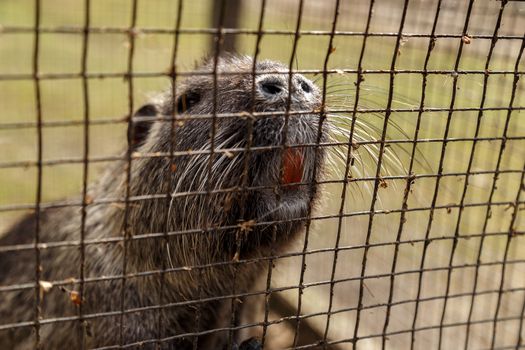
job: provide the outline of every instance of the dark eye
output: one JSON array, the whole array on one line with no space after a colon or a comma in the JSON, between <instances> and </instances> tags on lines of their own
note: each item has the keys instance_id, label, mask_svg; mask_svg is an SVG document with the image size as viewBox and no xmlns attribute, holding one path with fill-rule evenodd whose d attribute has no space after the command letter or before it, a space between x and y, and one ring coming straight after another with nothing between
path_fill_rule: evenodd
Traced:
<instances>
[{"instance_id":1,"label":"dark eye","mask_svg":"<svg viewBox=\"0 0 525 350\"><path fill-rule=\"evenodd\" d=\"M177 102L177 113L182 114L195 105L200 101L200 95L198 92L192 91L188 91L180 96Z\"/></svg>"},{"instance_id":2,"label":"dark eye","mask_svg":"<svg viewBox=\"0 0 525 350\"><path fill-rule=\"evenodd\" d=\"M304 92L309 93L311 92L311 88L310 86L307 82L303 81L301 81L301 87Z\"/></svg>"}]
</instances>

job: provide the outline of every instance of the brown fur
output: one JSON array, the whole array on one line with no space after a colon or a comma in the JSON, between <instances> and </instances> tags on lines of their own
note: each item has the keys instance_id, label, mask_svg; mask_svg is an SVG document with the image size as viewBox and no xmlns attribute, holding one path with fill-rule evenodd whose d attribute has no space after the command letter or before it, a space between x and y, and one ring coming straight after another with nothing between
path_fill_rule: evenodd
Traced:
<instances>
[{"instance_id":1,"label":"brown fur","mask_svg":"<svg viewBox=\"0 0 525 350\"><path fill-rule=\"evenodd\" d=\"M127 211L124 204L99 204L100 199L124 199L126 195L126 161L116 162L89 190L89 197L96 202L86 208L85 235L87 240L122 238L125 232L135 238L148 233L161 233L157 238L131 239L125 243L89 244L85 246L85 275L86 279L122 275L126 253L126 274L174 268L190 267L167 273L125 279L124 309L170 304L166 308L125 313L120 338L120 316L91 317L82 324L77 320L47 323L40 327L41 346L46 349L79 348L79 332L85 332L85 346L90 347L124 344L216 329L231 326L231 299L203 301L199 304L176 306L172 303L225 296L249 291L254 279L263 273L267 263L257 262L224 265L200 269L193 266L268 256L271 251L280 253L301 231L308 208L317 197L316 186L310 184L318 179L324 157L324 151L305 147L302 182L309 184L296 188L273 190L280 183L281 150L254 151L249 156L247 186L269 188L238 192L243 185L244 152L234 154L216 153L212 161L212 171L208 173L209 155L178 156L171 161L168 156L134 159L131 165L130 196L161 195L154 199L132 200ZM216 113L256 111L285 111L287 104L288 74L257 75L255 100L252 100L252 74L219 75ZM150 128L138 128L135 147L140 154L169 153L173 141L175 151L209 150L211 120L188 120L176 126L173 137L170 123L152 120ZM184 115L213 113L213 79L211 74L191 77L177 86L177 97L167 93L144 109L149 114L172 115L174 107ZM81 210L75 206L42 211L40 235L42 242L80 240ZM42 281L57 281L80 276L80 251L78 247L41 249ZM118 312L121 306L122 280L85 282L82 305L84 315L105 312ZM33 250L0 254L0 286L34 282L35 256ZM1 293L0 318L2 324L34 320L34 289ZM215 141L215 149L243 148L247 146L248 118L217 118ZM252 147L279 146L283 143L284 112L280 117L260 117L253 121ZM289 117L287 145L314 144L318 141L319 113ZM44 319L78 315L78 305L73 304L67 291L54 287L43 295L41 314ZM320 109L320 93L313 84L300 75L293 75L291 111ZM162 343L162 348L189 349L196 340L200 349L222 349L228 341L228 331L218 331L197 337L176 338ZM29 325L0 331L0 344L7 349L28 349L34 345L34 334ZM31 242L35 228L34 214L14 226L0 242L1 246ZM219 59L218 71L251 72L252 58L231 56ZM209 191L208 183L214 190L237 189L235 196L224 192L214 194L182 196L182 192ZM285 66L270 60L257 63L257 70L287 70ZM212 71L214 62L207 62L199 70ZM198 230L190 234L170 234L168 238L161 234L185 231ZM253 224L280 220L285 222L262 225ZM169 193L175 196L169 200L162 196ZM78 290L78 284L66 288ZM200 317L199 325L195 321L197 313ZM154 347L149 342L144 348Z\"/></svg>"}]
</instances>

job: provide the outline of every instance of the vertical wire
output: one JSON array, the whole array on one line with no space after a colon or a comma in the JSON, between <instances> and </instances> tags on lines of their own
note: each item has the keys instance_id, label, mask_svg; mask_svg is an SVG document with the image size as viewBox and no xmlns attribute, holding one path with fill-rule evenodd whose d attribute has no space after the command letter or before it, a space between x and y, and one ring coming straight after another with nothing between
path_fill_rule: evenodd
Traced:
<instances>
[{"instance_id":1,"label":"vertical wire","mask_svg":"<svg viewBox=\"0 0 525 350\"><path fill-rule=\"evenodd\" d=\"M41 90L39 72L40 36L39 32L41 17L41 0L35 0L34 4L35 8L34 13L34 42L33 51L32 72L34 83L35 102L36 106L37 142L37 182L35 198L35 229L34 238L35 260L35 280L34 303L34 322L35 336L34 349L41 349L40 321L41 313L40 283L41 273L41 260L39 244L40 243L41 217L42 183L42 177L43 167L42 162L43 148Z\"/></svg>"},{"instance_id":2,"label":"vertical wire","mask_svg":"<svg viewBox=\"0 0 525 350\"><path fill-rule=\"evenodd\" d=\"M288 128L290 114L292 95L293 66L296 56L297 48L300 35L300 31L302 20L304 5L304 0L300 0L298 7L297 18L294 35L291 55L288 66L288 93L284 117L284 124L281 136L282 140L281 158L281 162L279 178L279 182L275 190L279 202L281 198L282 182L284 171L284 156L287 148ZM301 286L304 273L302 271L298 288L299 288L299 305L296 320L296 328L294 338L294 346L296 345L299 322L300 307L302 290ZM307 242L307 237L305 237L305 242Z\"/></svg>"},{"instance_id":3,"label":"vertical wire","mask_svg":"<svg viewBox=\"0 0 525 350\"><path fill-rule=\"evenodd\" d=\"M448 143L448 138L456 96L458 80L459 74L453 74L452 94L448 110L449 110L445 127L442 146L437 174L436 175L436 181L434 189L434 193L430 207L429 214L429 218L425 233L425 238L419 271L418 281L418 285L414 315L412 320L411 337L411 349L414 349L415 339L415 332L419 308L419 304L422 287L422 282L427 251L428 249L430 232L432 227L434 212L440 187L439 187L441 179L443 175L443 168L446 151L446 147ZM469 3L462 33L466 35L469 23L474 0L470 0ZM454 71L457 72L461 58L464 42L460 40L454 67Z\"/></svg>"},{"instance_id":4,"label":"vertical wire","mask_svg":"<svg viewBox=\"0 0 525 350\"><path fill-rule=\"evenodd\" d=\"M135 49L135 39L136 33L135 29L137 18L137 8L138 0L132 0L132 6L131 21L128 34L129 45L129 49L127 61L128 102L128 149L126 153L126 163L125 196L124 218L123 229L124 233L123 248L122 274L120 310L119 344L122 348L126 340L124 337L124 326L125 298L126 285L127 259L129 240L131 234L129 226L130 196L130 190L131 174L134 132L132 119L134 108L134 100L133 95L134 91L133 76L133 61Z\"/></svg>"},{"instance_id":5,"label":"vertical wire","mask_svg":"<svg viewBox=\"0 0 525 350\"><path fill-rule=\"evenodd\" d=\"M428 79L428 66L433 48L434 48L436 41L435 35L441 8L442 0L438 0L426 54L424 64L422 75L421 97L419 107L413 140L408 171L408 175L403 198L401 215L396 238L394 255L392 263L390 281L390 287L385 319L383 327L382 345L382 349L385 350L387 337L385 335L388 329L394 291L394 276L397 266L397 260L401 238L406 220L406 211L408 208L408 199L411 191L411 187L415 180L413 169L415 161L416 152L423 111L425 107L427 81Z\"/></svg>"},{"instance_id":6,"label":"vertical wire","mask_svg":"<svg viewBox=\"0 0 525 350\"><path fill-rule=\"evenodd\" d=\"M518 350L522 348L523 341L524 339L521 334L523 329L524 329L525 309L525 294L524 296L520 314L521 316L519 319L519 324L518 329L517 340L515 348L515 350Z\"/></svg>"},{"instance_id":7,"label":"vertical wire","mask_svg":"<svg viewBox=\"0 0 525 350\"><path fill-rule=\"evenodd\" d=\"M330 57L335 50L333 44L339 16L340 12L340 0L336 0L328 46L327 49L323 66L323 80L321 106L321 110L319 116L317 135L317 139L314 148L313 174L317 174L317 162L319 155L319 144L321 143L323 124L326 119L326 104L328 73L328 64ZM330 289L329 306L327 312L327 317L326 326L322 341L323 347L325 350L330 318L330 314L332 310L333 295L333 291L335 283L335 270L337 261L340 232L338 233L334 249L333 272L331 278ZM314 186L317 185L315 177L310 184L310 197L308 202L306 230L306 236L308 236L311 223L312 205L314 193ZM296 330L299 330L299 319L296 325ZM305 260L303 260L303 271L306 267ZM300 309L297 314L300 315ZM305 256L303 253L303 259Z\"/></svg>"},{"instance_id":8,"label":"vertical wire","mask_svg":"<svg viewBox=\"0 0 525 350\"><path fill-rule=\"evenodd\" d=\"M377 165L374 183L374 187L372 197L370 209L369 219L360 275L361 276L359 288L359 293L357 307L357 312L353 338L354 338L354 346L357 346L359 326L364 292L364 282L366 270L367 257L373 225L373 221L375 212L375 206L377 199L381 174L381 167L385 148L387 131L389 121L391 114L391 109L394 91L395 73L395 68L399 51L403 28L405 23L409 0L405 0L403 7L400 24L398 29L396 42L391 63L389 89L387 105L385 111L386 111L382 130L381 140L378 153Z\"/></svg>"},{"instance_id":9,"label":"vertical wire","mask_svg":"<svg viewBox=\"0 0 525 350\"><path fill-rule=\"evenodd\" d=\"M523 55L525 44L525 36L524 36L521 47L514 66L514 76L511 95L509 103L509 108L507 111L502 140L500 146L497 162L494 174L490 194L488 200L488 204L483 225L481 238L476 261L479 263L484 246L485 236L487 232L488 222L492 212L492 202L499 176L504 151L506 147L507 137L513 106L520 77L519 73L519 64ZM477 289L479 274L479 265L476 265L474 275L474 280L470 304L467 321L466 337L465 340L464 349L467 350L469 345L470 325L472 319L476 293Z\"/></svg>"},{"instance_id":10,"label":"vertical wire","mask_svg":"<svg viewBox=\"0 0 525 350\"><path fill-rule=\"evenodd\" d=\"M207 169L208 175L206 182L206 196L211 206L212 202L212 197L213 185L211 181L213 161L215 149L215 142L218 100L218 66L220 53L224 39L224 32L223 28L225 15L226 1L228 0L221 0L221 4L216 35L213 62L213 83L212 106L212 117L210 129L210 147L209 160ZM197 305L197 311L200 317L202 302ZM231 348L231 333L229 333L228 342L228 348ZM232 289L235 290L235 274L233 277ZM205 234L209 231L209 227L204 227ZM232 319L234 316L234 311L232 307ZM234 306L234 299L232 299L232 306ZM194 347L197 340L194 339ZM202 268L200 273L202 276Z\"/></svg>"},{"instance_id":11,"label":"vertical wire","mask_svg":"<svg viewBox=\"0 0 525 350\"><path fill-rule=\"evenodd\" d=\"M169 163L167 170L168 186L166 196L166 208L169 208L172 198L173 177L172 174L174 163L174 154L175 150L177 111L176 105L177 97L177 58L179 46L179 38L183 7L183 0L178 0L177 4L177 15L175 21L175 28L170 65L172 115L171 116L170 128ZM164 335L165 324L162 321L163 317L164 295L166 267L166 263L167 259L162 259L162 263L160 275L159 301L158 316L158 346L162 346L161 342ZM165 225L163 234L164 242L166 246L167 253L169 253L169 235L168 237L170 218L168 209L165 216Z\"/></svg>"},{"instance_id":12,"label":"vertical wire","mask_svg":"<svg viewBox=\"0 0 525 350\"><path fill-rule=\"evenodd\" d=\"M284 170L284 156L285 152L288 147L287 143L288 133L288 124L290 116L291 103L292 97L291 92L293 73L293 66L296 56L297 47L300 36L300 30L304 5L304 0L299 0L298 11L297 18L292 46L292 51L288 65L288 93L284 117L284 123L281 135L282 140L281 151L281 164L279 178L280 179L274 190L277 195L278 202L280 202L282 187L282 183L281 179L283 178Z\"/></svg>"},{"instance_id":13,"label":"vertical wire","mask_svg":"<svg viewBox=\"0 0 525 350\"><path fill-rule=\"evenodd\" d=\"M78 312L79 316L79 329L80 335L79 339L80 343L80 349L85 349L86 345L85 337L87 325L83 315L84 309L83 303L84 299L85 257L85 233L88 199L87 191L88 187L89 163L88 164L90 135L89 131L90 113L90 109L89 88L87 76L87 65L89 45L90 9L91 5L90 0L85 0L84 13L84 21L82 49L81 70L82 81L83 103L83 164L82 187L81 222L80 233L80 275L79 294L80 300Z\"/></svg>"},{"instance_id":14,"label":"vertical wire","mask_svg":"<svg viewBox=\"0 0 525 350\"><path fill-rule=\"evenodd\" d=\"M343 218L347 187L349 181L348 177L351 165L352 153L353 148L352 147L353 138L357 116L357 110L359 103L361 88L361 84L364 80L363 73L363 63L367 40L373 13L375 0L370 0L366 26L361 47L359 60L356 87L356 91L352 113L351 123L348 141L343 187L341 194L341 203L338 215L338 224L335 250L334 254L338 254L338 249L337 249L340 239L342 228L342 222ZM327 316L327 320L323 337L324 343L326 343L329 327L331 305L333 301L333 285L335 285L335 274L336 270L337 256L334 256L330 281L331 281L329 301L329 310Z\"/></svg>"},{"instance_id":15,"label":"vertical wire","mask_svg":"<svg viewBox=\"0 0 525 350\"><path fill-rule=\"evenodd\" d=\"M248 123L247 148L251 147L253 136L253 123L255 119L254 113L255 111L256 85L256 76L257 60L260 53L260 45L263 35L263 29L266 7L266 0L262 0L257 31L255 50L253 59L252 74L252 84L251 99L252 103L251 114ZM261 344L261 348L264 349L268 324L269 310L270 287L271 283L273 266L273 259L268 259L268 269L265 294L265 308ZM248 169L249 163L247 159L250 155L250 152L246 152L243 175L243 181L247 180L248 176ZM273 244L276 238L276 231L274 226L272 237L272 245L270 255L274 257L274 249ZM247 185L243 182L243 186ZM247 190L243 188L245 192Z\"/></svg>"},{"instance_id":16,"label":"vertical wire","mask_svg":"<svg viewBox=\"0 0 525 350\"><path fill-rule=\"evenodd\" d=\"M449 296L452 271L453 270L452 266L460 234L461 221L463 217L464 204L469 184L469 175L471 171L475 156L476 147L481 126L481 122L483 115L483 109L485 105L489 73L489 68L493 53L498 37L498 33L504 9L506 4L506 0L502 0L498 16L492 37L491 44L484 67L485 71L480 105L477 117L476 128L473 142L469 157L469 160L465 174L465 182L458 209L459 210L454 235L452 247L449 259L446 284L444 303L441 316L439 332L438 347L441 350L443 333L443 328Z\"/></svg>"},{"instance_id":17,"label":"vertical wire","mask_svg":"<svg viewBox=\"0 0 525 350\"><path fill-rule=\"evenodd\" d=\"M257 57L259 53L259 44L260 44L262 20L263 13L261 13L261 17L259 23L259 31L257 35L256 49L252 64L252 70L251 74L252 78L251 101L252 105L251 112L244 120L247 120L246 141L246 145L244 148L243 170L241 176L240 196L239 205L240 209L239 218L240 223L244 222L245 218L245 207L247 187L248 182L249 162L251 155L251 149L253 138L253 126L255 107L255 77ZM228 348L230 348L233 343L234 335L234 329L236 325L237 314L236 309L239 298L233 297L231 299L231 306L230 329L228 335ZM241 237L242 233L240 228L236 229L235 246L235 250L234 257L240 259L242 241ZM232 295L236 295L236 287L238 268L238 264L234 258L232 282ZM264 11L264 6L261 10Z\"/></svg>"},{"instance_id":18,"label":"vertical wire","mask_svg":"<svg viewBox=\"0 0 525 350\"><path fill-rule=\"evenodd\" d=\"M287 146L288 130L288 126L291 108L292 92L291 93L293 74L293 65L296 58L298 42L300 38L300 30L301 26L304 7L304 0L300 0L299 3L296 25L294 35L292 47L292 51L289 62L288 67L288 93L284 118L284 125L282 135L282 152L283 156ZM280 170L280 180L284 172L284 160ZM279 193L282 188L282 184L279 184L277 190Z\"/></svg>"},{"instance_id":19,"label":"vertical wire","mask_svg":"<svg viewBox=\"0 0 525 350\"><path fill-rule=\"evenodd\" d=\"M500 284L498 292L498 297L497 301L496 308L492 322L492 330L491 349L495 348L496 335L497 331L498 319L505 280L506 267L509 249L512 240L515 235L514 230L514 224L516 223L517 215L519 211L519 203L520 197L525 187L525 162L522 171L521 178L516 195L515 200L513 207L513 211L511 221L509 225L508 234L505 247L504 256L501 268L501 273Z\"/></svg>"},{"instance_id":20,"label":"vertical wire","mask_svg":"<svg viewBox=\"0 0 525 350\"><path fill-rule=\"evenodd\" d=\"M210 129L210 149L208 167L208 173L211 174L215 149L216 122L217 116L217 104L218 72L218 65L220 53L224 36L223 25L225 11L225 5L227 0L221 0L221 4L222 4L219 18L219 22L216 34L216 41L213 59L213 68L212 72L213 76L213 91L214 89L212 108L212 121ZM213 190L213 186L211 182L211 176L208 176L207 181L207 194L208 198L211 198L211 191Z\"/></svg>"}]
</instances>

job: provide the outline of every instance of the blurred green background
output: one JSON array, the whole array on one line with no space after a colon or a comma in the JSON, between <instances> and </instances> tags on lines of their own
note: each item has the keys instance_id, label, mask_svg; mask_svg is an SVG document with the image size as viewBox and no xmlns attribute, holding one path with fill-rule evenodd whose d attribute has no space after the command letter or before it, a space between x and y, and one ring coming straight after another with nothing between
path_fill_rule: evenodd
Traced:
<instances>
[{"instance_id":1,"label":"blurred green background","mask_svg":"<svg viewBox=\"0 0 525 350\"><path fill-rule=\"evenodd\" d=\"M15 128L12 123L36 122L35 83L31 78L34 40L34 0L0 0L0 209L10 205L33 203L35 196L37 168L1 165L36 160L36 131L35 127ZM168 87L170 79L155 74L169 71L174 35L167 33L146 33L143 29L173 30L177 13L177 0L138 0L133 73L153 73L146 77L133 77L135 110L156 93ZM91 74L116 73L117 77L89 78L89 117L92 122L123 117L128 113L128 83L124 78L130 45L126 33L93 33L88 36L87 72ZM84 26L84 2L79 0L42 0L41 27L66 31L71 33L43 32L40 37L39 72L43 74L77 74L81 71L83 37L79 30ZM509 107L516 62L525 26L525 6L511 1L504 10L499 34L515 37L497 40L488 71L509 73L489 75L484 108ZM520 187L525 155L525 82L522 78L518 83L507 135L509 139L503 152L500 170L509 171L500 175L492 202L514 202ZM196 33L200 29L212 27L213 0L184 1L181 28L196 32L180 34L177 68L181 71L191 71L200 60L210 54L211 34ZM43 122L82 121L84 104L81 78L55 78L41 80ZM476 36L493 34L500 2L476 1L467 33L474 38L464 45L459 71L484 71L491 40ZM466 3L449 0L443 2L436 33L453 35L437 39L428 66L429 70L453 70L466 13ZM475 135L478 110L453 113L444 162L443 173L465 173L472 150ZM500 139L478 141L471 172L494 171L507 116L507 110L483 112L478 137ZM81 159L83 152L82 125L43 127L43 160ZM79 194L82 182L82 163L73 163L45 166L43 170L43 201L51 202ZM476 206L465 208L458 230L461 236L479 235L471 239L460 239L454 264L476 264L487 206ZM132 0L92 0L90 10L92 28L128 28L131 22ZM125 145L125 123L90 125L90 158L120 155ZM299 40L293 69L322 69L328 46L329 36L303 34ZM336 35L328 67L340 70L357 68L363 35ZM364 70L389 70L396 42L396 36L370 36L362 65ZM267 1L264 31L294 31L296 26L298 1ZM389 73L365 74L358 108L385 109L389 90ZM392 108L419 108L421 94L422 74L396 74ZM402 40L396 63L397 70L422 70L429 38L406 35ZM329 74L330 108L351 110L354 102L356 75L349 73ZM335 1L311 1L305 1L301 31L330 31ZM454 108L479 108L483 93L484 74L459 74ZM437 2L417 0L409 3L404 33L429 35ZM402 1L377 1L370 31L376 33L394 33L399 29ZM454 78L450 74L431 74L428 78L425 106L431 108L449 108ZM368 1L342 1L337 31L362 32L366 27ZM513 211L520 209L513 227L518 232L525 231L522 197L517 208L507 205L493 205L486 232L508 232ZM260 57L289 63L293 45L293 34L267 34L262 37ZM442 142L418 142L415 174L435 174L438 170ZM393 112L387 134L387 140L411 140L414 136L417 112ZM394 242L400 219L399 213L375 215L371 243ZM355 215L344 219L341 247L364 244L368 215ZM486 203L493 184L493 173L470 176L464 204ZM419 139L443 139L448 112L423 112ZM465 176L447 176L442 178L437 205L459 204L465 184ZM380 189L377 209L400 210L406 180L387 180L388 187ZM350 184L344 213L356 213L370 209L371 195L363 181ZM334 247L337 219L315 220L310 248ZM456 229L458 209L436 209L430 237L452 236ZM330 279L333 251L308 256L307 281ZM429 207L434 192L435 178L423 178L416 181L408 201L409 208ZM402 240L423 239L428 222L429 210L408 212ZM392 264L393 246L370 249L367 273L389 273ZM419 269L423 242L401 245L397 271ZM341 251L337 274L339 278L359 275L363 250ZM483 262L502 261L508 236L498 235L486 237L481 257ZM399 159L387 163L384 175L406 175L411 147L409 143L390 146ZM429 245L425 267L448 266L451 240L442 240ZM277 267L274 285L293 285L298 282L298 259L286 259ZM305 289L305 313L326 310L328 300L326 286ZM261 1L244 0L238 26L245 29L257 30ZM380 138L384 113L358 113L357 118L373 129L363 129L366 141ZM325 201L319 215L338 214L341 185L324 185ZM357 281L338 284L335 292L336 306L345 307L355 304ZM401 275L394 289L396 298L414 299L418 274ZM481 268L480 287L488 290L500 288L501 264ZM423 296L443 294L447 271L426 274ZM365 303L378 303L388 296L389 278L377 278L366 283L375 292L365 296ZM343 337L348 327L353 327L355 312L335 315L330 334L333 340ZM452 291L471 291L474 269L455 271ZM524 264L514 263L507 270L506 287L523 287ZM256 36L252 34L236 34L236 48L239 53L254 55ZM516 236L510 245L508 259L525 259L522 236ZM489 297L476 304L475 318L494 308L498 293L488 293ZM18 216L24 211L0 211L0 236ZM522 302L525 292L509 293L503 304L505 315L512 315L514 301ZM375 176L374 160L361 147L357 152L363 159L365 176ZM374 334L374 327L384 316L383 309L364 321L363 334ZM471 301L460 299L451 316L464 321ZM497 340L502 347L517 338L516 324ZM429 304L423 323L441 313L439 302ZM406 328L412 326L402 314L413 310L401 308L391 316ZM91 180L96 179L106 164L94 161L88 170ZM487 331L480 327L475 336L480 346L489 345ZM342 179L342 169L335 167L327 172L328 179ZM399 348L407 344L403 334L389 340ZM434 345L435 338L427 333L418 344ZM450 347L461 337L461 333L449 333ZM318 316L312 322L322 328L327 316ZM294 304L297 292L291 292L285 295ZM523 74L525 65L522 57L517 70ZM313 75L318 84L322 85L322 76Z\"/></svg>"}]
</instances>

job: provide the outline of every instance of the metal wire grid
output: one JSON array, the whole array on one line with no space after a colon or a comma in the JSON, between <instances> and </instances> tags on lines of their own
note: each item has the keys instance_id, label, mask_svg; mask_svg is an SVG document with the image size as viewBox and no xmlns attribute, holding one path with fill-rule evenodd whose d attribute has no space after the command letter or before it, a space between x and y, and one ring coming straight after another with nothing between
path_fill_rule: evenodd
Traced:
<instances>
[{"instance_id":1,"label":"metal wire grid","mask_svg":"<svg viewBox=\"0 0 525 350\"><path fill-rule=\"evenodd\" d=\"M336 1L331 31L300 30L304 1L299 0L295 30L263 30L266 2L262 1L257 30L223 28L225 1L220 2L222 7L218 28L181 29L181 16L184 0L179 0L174 29L136 29L137 0L133 0L130 28L97 28L90 25L90 0L85 1L83 28L41 28L42 0L35 0L34 27L1 27L0 34L34 34L33 74L0 74L0 81L33 80L36 105L36 122L0 123L0 129L31 128L37 131L37 161L0 162L0 168L37 167L37 184L35 203L0 206L0 212L34 209L37 218L33 244L0 246L0 254L33 250L36 257L34 283L0 286L0 293L34 289L34 321L0 324L0 331L24 327L33 327L35 332L35 349L41 346L40 325L73 321L79 324L79 345L84 349L85 323L94 318L120 316L120 344L97 349L133 348L140 343L127 344L121 335L124 315L187 305L197 305L196 318L200 317L200 303L211 300L232 300L232 309L236 307L235 298L259 295L265 295L265 314L263 323L235 325L233 316L230 326L224 329L200 330L190 333L142 340L140 344L161 343L224 330L231 331L257 326L263 326L263 345L266 338L267 326L283 322L296 321L293 348L302 349L352 343L355 348L364 339L381 338L383 349L388 346L388 336L409 332L413 349L416 332L439 329L439 348L442 348L443 330L449 327L467 326L464 349L469 349L469 332L472 324L493 323L491 348L496 348L495 342L498 325L503 321L518 320L522 330L525 313L525 299L521 305L521 317L499 317L502 294L524 292L524 288L504 288L505 269L510 265L523 264L525 260L507 258L511 242L524 232L513 229L521 207L525 202L521 195L523 188L518 189L514 201L493 201L499 174L509 173L520 174L523 187L525 170L500 169L504 149L508 141L525 140L525 136L507 136L511 113L519 113L525 106L514 106L520 77L525 73L520 69L525 43L525 36L498 34L507 1L502 1L493 35L469 35L471 39L491 40L484 70L461 70L459 66L465 41L460 40L453 70L429 70L428 65L435 42L441 38L460 39L468 37L469 21L474 2L470 0L462 34L436 34L442 0L437 1L431 34L403 33L409 1L405 0L398 31L385 33L369 31L376 1L370 0L365 32L336 31L341 1ZM216 149L214 143L215 128L218 118L240 118L244 114L217 114L217 62L225 35L247 34L256 36L255 60L259 56L261 39L265 35L293 35L293 47L288 70L276 73L288 75L290 85L298 41L303 35L329 36L324 67L318 70L295 70L295 72L322 74L322 94L324 107L327 94L327 82L329 74L352 73L357 74L354 105L352 109L321 110L318 142L310 145L289 146L284 140L281 150L291 147L331 147L341 145L377 144L379 148L375 177L349 178L353 147L348 147L344 176L339 180L321 181L317 184L340 183L343 187L338 215L313 215L311 205L306 218L306 231L302 251L234 262L222 262L190 267L196 271L229 264L239 265L262 260L269 262L265 290L246 293L237 293L215 298L203 298L200 292L195 300L130 309L124 306L124 293L127 280L160 274L161 284L159 294L162 300L164 274L184 271L188 267L179 267L136 273L127 272L126 263L127 246L131 240L164 239L175 235L206 234L207 228L173 232L154 232L131 236L125 214L125 236L91 240L85 238L86 207L115 203L124 204L127 214L132 203L152 199L171 201L171 197L205 196L234 189L215 190L209 182L206 191L134 196L130 195L129 186L131 162L142 157L169 157L170 161L189 152L176 152L172 147L168 154L135 154L130 147L124 156L128 163L126 198L87 199L88 168L90 163L121 160L122 157L89 157L89 126L127 122L129 129L128 139L133 140L133 122L142 120L130 118L136 108L133 97L133 78L166 76L171 77L174 95L178 79L188 75L203 74L195 72L178 72L177 66L179 35L212 34L215 38L213 78L215 90L212 115L163 116L162 120L171 125L171 132L176 138L176 121L199 118L212 119L211 151L194 151L190 155L210 155L209 169L210 173L214 155L227 152L242 153L249 157L251 152L261 152L275 148L251 146L251 134L247 135L248 147L240 149ZM77 315L42 319L40 288L41 277L40 260L41 250L78 246L82 255L78 278L51 282L55 286L78 286L81 300L86 284L120 279L122 285L122 297L119 311L86 314L80 302ZM82 78L84 107L81 121L43 121L41 102L41 80L72 79ZM47 33L61 33L82 36L82 67L80 73L39 73L40 36ZM123 33L129 36L129 52L126 73L94 73L87 70L88 37L101 33ZM90 121L88 80L123 76L128 83L128 116ZM48 165L82 163L82 197L80 201L42 202L42 170ZM134 43L138 33L173 35L172 66L170 72L144 73L133 71ZM41 243L39 214L43 209L76 206L81 208L81 227L79 240ZM70 126L83 125L83 156L78 158L43 160L42 132L44 128ZM123 275L85 278L85 249L87 245L115 244L124 243ZM328 62L334 50L333 39L338 36L355 36L363 38L357 69L328 69ZM389 74L387 107L379 109L359 109L361 84L366 74ZM396 43L389 70L363 70L364 54L368 37L395 37ZM429 38L423 69L419 70L396 70L397 51L402 39L408 37ZM395 77L402 74L422 75L421 98L418 108L392 108ZM322 144L320 140L321 130L327 111L352 114L353 119L347 142ZM479 108L455 108L455 100L459 75L483 75L483 95ZM381 176L380 171L385 147L390 144L407 144L412 152L407 175ZM301 257L302 267L298 285L285 288L271 287L273 261L292 256ZM425 106L427 80L430 75L451 75L453 79L452 95L448 109ZM512 71L488 71L495 45L498 40L521 40L521 47ZM334 248L308 249L311 221L330 219L338 219L337 237ZM485 107L488 78L492 75L513 75L512 93L508 106ZM364 113L384 113L381 140L358 142L352 140L357 115ZM422 143L442 143L438 173L413 174L416 146ZM447 144L461 141L473 141L473 147L469 155L469 163L466 172L444 173L443 168ZM307 255L330 251L334 253L330 280L312 283L304 282ZM417 123L413 140L386 140L390 115L395 112L417 113ZM353 183L374 182L370 210L344 213L346 188ZM272 293L297 288L298 302L295 315L269 321L269 303ZM379 188L382 180L403 180L406 184L401 208L393 210L376 209ZM365 243L357 246L340 245L343 219L351 216L369 216ZM302 314L302 294L304 289L320 285L330 285L329 304L326 313ZM376 215L400 213L396 240L384 243L371 243L372 224ZM496 168L489 171L472 170L475 146L479 141L500 140ZM395 246L390 274L366 274L367 254L371 247ZM449 112L443 138L419 139L421 117L424 112ZM339 252L351 250L364 250L360 276L342 279L335 278ZM451 236L429 237L435 209L459 209L455 233ZM389 302L363 306L364 280L385 277L390 279ZM449 138L449 131L453 113L478 111L475 137ZM477 203L464 203L470 176L481 174L494 175L488 201ZM421 178L436 178L431 206L409 208L407 203L414 181ZM334 285L348 281L359 281L359 296L357 306L333 310ZM424 243L420 269L397 272L396 265L400 245ZM429 212L425 239L403 240L402 235L407 213L414 211ZM449 263L447 267L425 268L425 257L429 243L441 240L452 240ZM441 180L446 177L465 176L465 181L460 202L444 205L437 204ZM459 235L462 211L470 207L486 207L482 233L467 236ZM332 315L356 310L356 323L346 339L329 339L328 334ZM361 311L380 307L386 309L383 331L377 334L359 335ZM412 328L402 331L388 331L392 306L415 302ZM445 296L421 297L423 273L432 271L446 271L447 284ZM398 275L419 273L416 299L393 301L393 284ZM506 112L504 133L499 137L479 137L482 114L486 111ZM312 344L299 344L300 325L311 317L326 315L326 324L322 338ZM444 300L440 324L432 326L417 327L419 303L431 300ZM478 264L453 265L458 241L479 236ZM450 293L451 273L457 269L475 268L475 282L471 293ZM472 321L475 296L498 293L497 305L493 318ZM465 322L445 323L445 312L449 299L471 297L468 318ZM484 239L492 236L506 237L504 256L500 261L480 262ZM477 284L480 266L501 266L502 271L499 289L478 291ZM511 206L512 222L506 231L487 232L491 209L497 206ZM291 96L288 97L283 136L285 137L288 117L313 111L290 111ZM246 160L241 191L265 188L246 186L248 164ZM248 112L254 118L265 116L278 116L283 113L257 113L253 110ZM258 73L254 65L252 71L246 72L254 81ZM516 346L499 348L522 348L522 338L518 337ZM223 226L214 230L230 230L236 226ZM163 328L162 316L159 311L158 328ZM282 221L254 223L263 226ZM316 184L302 183L308 187Z\"/></svg>"}]
</instances>

